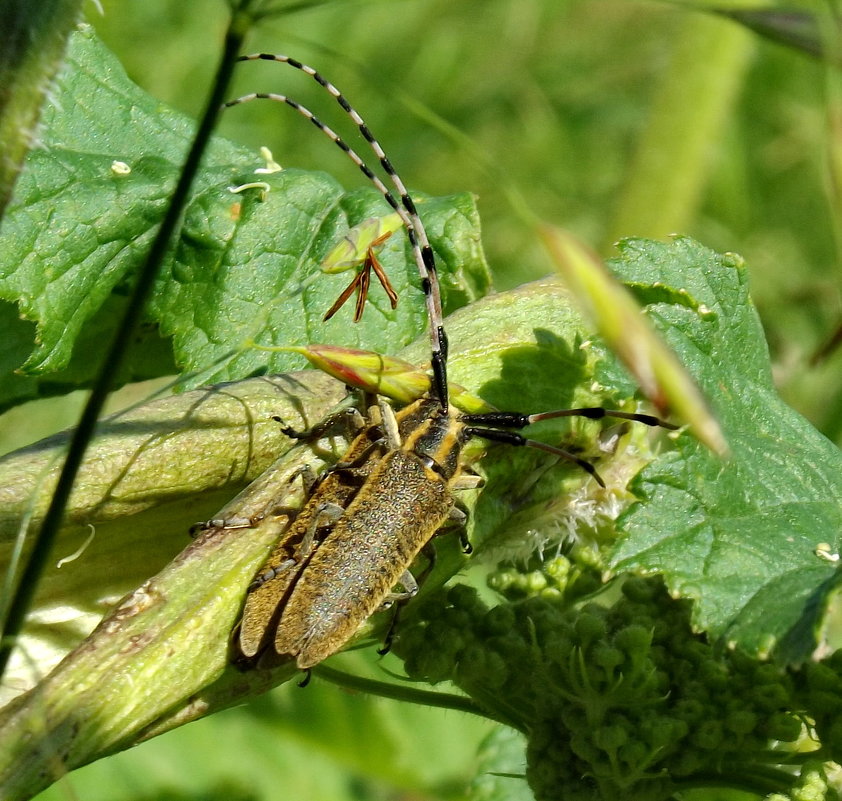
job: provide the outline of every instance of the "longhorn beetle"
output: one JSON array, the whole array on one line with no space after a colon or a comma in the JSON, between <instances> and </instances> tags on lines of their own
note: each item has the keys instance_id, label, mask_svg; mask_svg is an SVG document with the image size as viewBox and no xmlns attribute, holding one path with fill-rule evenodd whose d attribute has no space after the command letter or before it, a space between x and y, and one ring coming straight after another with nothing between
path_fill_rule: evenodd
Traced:
<instances>
[{"instance_id":1,"label":"longhorn beetle","mask_svg":"<svg viewBox=\"0 0 842 801\"><path fill-rule=\"evenodd\" d=\"M358 413L352 420L359 430L341 460L317 479L307 470L301 470L308 496L307 504L298 511L250 586L239 630L239 648L244 657L254 657L266 648L267 624L282 607L280 600L292 585L306 562L307 555L313 551L325 529L336 517L336 511L344 508L362 485L363 480L382 455L384 440L382 405L373 404L373 397L366 394L365 403L368 414L367 424L361 424ZM308 433L312 437L328 433L341 412L328 418ZM268 514L294 514L284 506L278 510L268 509ZM253 519L246 522L254 526L259 520ZM290 428L284 428L291 435L295 433Z\"/></svg>"},{"instance_id":2,"label":"longhorn beetle","mask_svg":"<svg viewBox=\"0 0 842 801\"><path fill-rule=\"evenodd\" d=\"M387 601L412 596L418 587L408 568L446 521L462 517L454 508L454 490L477 486L477 477L465 474L461 451L469 438L476 436L513 445L535 447L578 464L602 486L606 486L590 462L557 447L523 437L517 430L542 420L580 415L594 419L613 417L668 428L676 427L649 415L607 410L601 407L560 410L530 415L513 412L461 414L454 409L445 412L435 397L422 397L400 410L392 423L390 407L381 404L382 424L373 421L354 440L341 461L316 485L294 523L290 525L250 586L237 643L245 663L268 665L278 660L293 660L300 669L308 669L346 645L364 621ZM284 431L294 437L322 435L324 424L309 432ZM392 592L398 583L406 590L401 595Z\"/></svg>"},{"instance_id":3,"label":"longhorn beetle","mask_svg":"<svg viewBox=\"0 0 842 801\"><path fill-rule=\"evenodd\" d=\"M238 646L246 662L253 658L259 663L272 663L272 643L277 653L284 654L290 650L283 645L281 632L289 618L287 611L290 598L297 590L298 583L337 521L356 496L383 458L396 447L401 437L398 426L405 435L424 422L427 410L417 403L403 410L396 416L384 402L372 403L372 396L366 395L369 419L351 443L343 458L316 480L310 482L308 500L284 533L250 586L239 628ZM332 426L332 417L309 431L298 433L287 427L283 430L290 436L298 438L319 436ZM308 668L318 660L305 664L307 657L300 657L300 666Z\"/></svg>"},{"instance_id":4,"label":"longhorn beetle","mask_svg":"<svg viewBox=\"0 0 842 801\"><path fill-rule=\"evenodd\" d=\"M446 374L447 340L442 321L442 307L434 255L414 202L381 146L371 133L364 120L335 86L314 69L288 56L263 53L240 56L239 61L265 60L289 65L311 77L331 95L349 116L373 151L383 169L400 197L399 202L377 175L372 171L361 157L334 131L322 122L308 109L285 95L273 93L251 93L223 103L223 109L258 99L266 99L286 104L306 118L343 150L362 172L381 193L403 222L420 275L430 324L431 348L431 364L434 378L432 391L445 411L448 407L447 378Z\"/></svg>"},{"instance_id":5,"label":"longhorn beetle","mask_svg":"<svg viewBox=\"0 0 842 801\"><path fill-rule=\"evenodd\" d=\"M371 422L352 442L343 459L312 486L309 498L250 586L239 634L238 647L246 662L292 659L300 669L308 669L340 649L373 612L394 598L394 587L400 583L405 591L400 597L412 595L418 587L409 570L416 557L454 512L454 490L477 484L475 477L465 475L461 456L466 441L475 436L507 444L537 448L578 464L604 488L604 483L591 463L563 449L524 437L516 431L541 420L578 415L594 419L613 417L671 429L677 427L649 415L607 410L601 407L559 410L535 414L496 412L461 415L448 407L446 364L447 347L433 253L411 197L380 146L364 122L339 91L314 69L286 56L259 54L240 57L248 62L259 59L285 63L311 76L335 98L355 123L400 195L400 204L362 159L335 133L308 110L283 94L253 93L227 102L226 107L261 98L288 104L334 141L378 188L404 223L420 274L430 321L433 377L430 394L409 404L393 418L388 406L382 405L380 420ZM341 296L332 312L358 287L358 313L361 309L373 256L369 246L361 275ZM312 434L284 429L290 437Z\"/></svg>"}]
</instances>

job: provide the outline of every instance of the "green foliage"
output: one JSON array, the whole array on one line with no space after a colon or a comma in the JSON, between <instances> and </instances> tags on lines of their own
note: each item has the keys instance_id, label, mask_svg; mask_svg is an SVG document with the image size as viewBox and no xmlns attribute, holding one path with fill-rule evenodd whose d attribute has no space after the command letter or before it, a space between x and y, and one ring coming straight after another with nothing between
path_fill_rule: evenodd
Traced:
<instances>
[{"instance_id":1,"label":"green foliage","mask_svg":"<svg viewBox=\"0 0 842 801\"><path fill-rule=\"evenodd\" d=\"M35 397L88 385L99 364L90 358L90 344L107 339L120 313L120 300L149 245L177 176L192 130L192 122L137 89L88 30L72 36L67 67L43 119L43 148L31 152L4 222L0 266L0 298L19 304L21 320L9 319L7 335L16 347L5 354L0 409ZM330 175L293 169L254 175L263 165L258 155L220 139L209 149L176 243L160 275L147 320L123 368L122 381L164 375L176 368L193 374L192 384L235 379L259 372L278 372L301 364L300 357L256 350L248 345L304 344L343 284L323 277L319 264L348 228L389 208L376 190L369 188L346 194ZM419 200L444 275L443 288L450 310L486 292L489 277L479 241L477 212L471 197ZM344 314L324 326L320 335L329 343L392 351L414 339L426 324L413 302L419 280L404 237L394 236L379 254L404 302L394 312L377 292L361 325L349 326ZM27 320L36 322L34 350L30 355L32 328ZM230 191L257 181L266 186Z\"/></svg>"},{"instance_id":2,"label":"green foliage","mask_svg":"<svg viewBox=\"0 0 842 801\"><path fill-rule=\"evenodd\" d=\"M808 660L839 645L827 632L835 609L840 491L839 451L778 399L772 384L763 332L747 294L744 265L736 256L719 256L682 237L671 244L626 240L611 268L631 289L707 394L733 452L720 462L689 436L678 437L675 450L652 460L630 485L641 499L616 520L591 497L568 490L541 502L541 490L533 487L532 500L541 517L502 518L508 543L524 538L527 525L542 554L555 546L558 556L509 565L491 575L490 583L508 602L489 608L472 588L460 585L437 593L421 608L396 645L411 678L432 682L453 681L497 718L527 734L528 778L537 798L666 799L681 791L717 784L763 793L777 790L798 797L836 798L832 764L838 760L839 655L819 664ZM620 572L632 569L661 572L672 596L695 601L673 600L658 579L633 579L601 589L605 568ZM602 385L623 386L597 342L594 370ZM802 750L810 757L800 774L792 772ZM786 670L781 663L806 661L806 667ZM629 456L620 449L614 457L620 464ZM757 660L772 655L778 664Z\"/></svg>"},{"instance_id":3,"label":"green foliage","mask_svg":"<svg viewBox=\"0 0 842 801\"><path fill-rule=\"evenodd\" d=\"M834 717L818 692L800 692L801 674L791 675L778 666L761 663L737 651L724 651L690 629L690 603L669 598L660 579L626 579L615 601L609 593L583 605L574 605L563 595L550 599L539 595L489 608L471 588L459 584L414 610L414 623L403 632L397 647L410 678L432 682L451 680L498 717L528 735L527 776L537 799L668 799L679 789L705 786L712 782L759 791L771 786L787 788L794 779L785 771L804 737L804 722ZM811 756L838 760L840 755L831 735ZM815 784L819 761L816 757L801 773L803 782ZM825 668L825 680L839 681L837 674Z\"/></svg>"},{"instance_id":4,"label":"green foliage","mask_svg":"<svg viewBox=\"0 0 842 801\"><path fill-rule=\"evenodd\" d=\"M623 257L615 269L646 299L649 287L682 292L681 300L653 298L648 311L710 400L732 450L731 456L721 463L688 437L679 441L677 452L641 472L633 489L648 501L632 509L619 525L628 532L612 555L612 568L664 571L671 592L697 600L693 621L701 628L755 653L799 660L808 656L834 586L835 564L816 555L820 543L828 543L831 553L839 551L842 526L842 466L839 450L782 401L775 391L762 327L748 296L745 265L735 256L718 257L681 238L673 245L631 242L621 244Z\"/></svg>"}]
</instances>

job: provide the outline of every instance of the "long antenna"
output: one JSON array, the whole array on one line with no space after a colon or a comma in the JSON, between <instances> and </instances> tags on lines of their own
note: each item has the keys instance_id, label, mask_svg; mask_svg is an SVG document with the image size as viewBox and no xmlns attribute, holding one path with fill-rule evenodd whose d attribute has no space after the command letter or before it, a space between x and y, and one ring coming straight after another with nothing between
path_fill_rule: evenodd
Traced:
<instances>
[{"instance_id":1,"label":"long antenna","mask_svg":"<svg viewBox=\"0 0 842 801\"><path fill-rule=\"evenodd\" d=\"M316 70L288 56L263 53L240 56L239 61L252 61L263 60L286 64L310 76L334 98L355 124L364 140L368 143L400 197L400 203L380 179L354 150L335 132L321 121L308 109L285 95L272 93L251 93L224 103L225 108L258 99L271 100L286 104L306 118L343 150L369 180L382 194L391 207L397 212L406 228L408 237L419 272L430 324L431 348L431 364L433 372L432 391L444 410L448 410L448 399L446 365L448 343L444 329L440 291L433 251L415 205L404 184L379 143L374 137L363 119L338 89Z\"/></svg>"}]
</instances>

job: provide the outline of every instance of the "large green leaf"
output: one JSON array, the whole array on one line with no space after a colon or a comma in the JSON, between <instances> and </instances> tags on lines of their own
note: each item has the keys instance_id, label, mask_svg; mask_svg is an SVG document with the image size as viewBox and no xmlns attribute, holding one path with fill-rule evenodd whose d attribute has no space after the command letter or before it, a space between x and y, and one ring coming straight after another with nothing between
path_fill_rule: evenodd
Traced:
<instances>
[{"instance_id":1,"label":"large green leaf","mask_svg":"<svg viewBox=\"0 0 842 801\"><path fill-rule=\"evenodd\" d=\"M645 499L619 521L625 533L614 551L613 565L616 570L637 569L662 572L674 594L695 599L695 624L714 635L761 655L776 651L782 659L805 659L818 642L814 627L821 623L836 574L835 564L816 550L838 553L842 539L842 458L837 448L779 398L774 386L762 327L748 294L746 269L738 256L716 254L684 237L670 244L630 240L621 245L622 258L611 265L619 277L629 283L643 301L648 301L647 312L703 389L719 419L733 455L726 461L718 460L690 437L679 438L676 451L657 460L642 472L633 488Z\"/></svg>"},{"instance_id":2,"label":"large green leaf","mask_svg":"<svg viewBox=\"0 0 842 801\"><path fill-rule=\"evenodd\" d=\"M96 343L106 342L120 311L120 300L149 245L173 187L193 129L192 121L165 107L133 85L111 55L86 29L72 37L67 65L44 114L42 148L30 154L3 226L0 244L0 299L18 304L22 319L35 322L35 347L16 376L17 363L4 364L0 407L71 386L86 386L99 361L79 343L96 320ZM255 176L264 163L255 153L217 139L207 153L176 243L159 278L142 341L171 336L176 367L197 374L193 383L240 378L255 372L278 372L302 364L299 356L249 349L249 343L291 345L319 340L392 352L411 341L426 325L417 272L404 236L396 235L382 247L380 258L402 300L394 312L376 286L362 323L350 326L348 309L323 326L320 319L347 282L350 275L325 276L319 267L328 250L354 225L390 209L373 187L347 194L328 174L291 169ZM448 310L486 292L489 278L480 246L476 208L469 194L418 202L440 262ZM126 380L173 372L173 358L160 347L153 362L147 357L133 358L123 371ZM27 323L9 319L7 333L17 341L33 336ZM259 180L261 186L230 191ZM288 123L305 126L292 113Z\"/></svg>"}]
</instances>

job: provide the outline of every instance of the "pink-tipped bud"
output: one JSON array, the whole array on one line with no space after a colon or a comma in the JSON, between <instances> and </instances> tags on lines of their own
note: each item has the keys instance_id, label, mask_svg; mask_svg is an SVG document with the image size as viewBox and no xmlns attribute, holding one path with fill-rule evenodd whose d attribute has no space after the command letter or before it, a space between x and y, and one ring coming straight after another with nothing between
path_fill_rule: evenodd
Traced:
<instances>
[{"instance_id":1,"label":"pink-tipped bud","mask_svg":"<svg viewBox=\"0 0 842 801\"><path fill-rule=\"evenodd\" d=\"M405 403L413 401L429 390L430 380L427 374L410 363L396 357L386 356L369 351L326 345L311 345L294 349L305 356L313 366L349 385Z\"/></svg>"}]
</instances>

